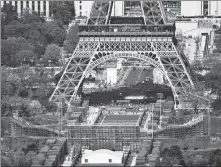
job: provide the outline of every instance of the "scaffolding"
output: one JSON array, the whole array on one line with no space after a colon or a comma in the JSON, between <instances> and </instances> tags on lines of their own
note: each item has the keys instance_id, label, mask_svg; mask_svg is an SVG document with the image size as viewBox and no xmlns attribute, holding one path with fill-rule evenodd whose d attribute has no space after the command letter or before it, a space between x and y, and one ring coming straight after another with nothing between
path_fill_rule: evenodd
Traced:
<instances>
[{"instance_id":1,"label":"scaffolding","mask_svg":"<svg viewBox=\"0 0 221 167\"><path fill-rule=\"evenodd\" d=\"M39 125L41 126L34 125L20 117L12 117L11 120L11 136L27 136L32 137L30 136L47 137L58 137L60 133L59 132L58 130L46 127ZM63 136L62 134L61 136Z\"/></svg>"},{"instance_id":2,"label":"scaffolding","mask_svg":"<svg viewBox=\"0 0 221 167\"><path fill-rule=\"evenodd\" d=\"M71 145L78 144L82 145L83 146L87 146L91 149L93 150L100 149L109 149L111 148L117 150L122 150L124 145L125 146L129 146L133 143L141 141L140 140L140 128L137 124L137 126L131 125L110 125L106 124L108 125L94 125L90 126L86 125L69 125L68 128L68 141L69 141Z\"/></svg>"},{"instance_id":3,"label":"scaffolding","mask_svg":"<svg viewBox=\"0 0 221 167\"><path fill-rule=\"evenodd\" d=\"M148 134L149 138L153 132L153 137L156 138L184 138L188 136L202 135L204 134L204 130L203 115L200 116L196 118L194 118L189 122L182 125L174 125L168 126L162 129L158 130L156 130Z\"/></svg>"}]
</instances>

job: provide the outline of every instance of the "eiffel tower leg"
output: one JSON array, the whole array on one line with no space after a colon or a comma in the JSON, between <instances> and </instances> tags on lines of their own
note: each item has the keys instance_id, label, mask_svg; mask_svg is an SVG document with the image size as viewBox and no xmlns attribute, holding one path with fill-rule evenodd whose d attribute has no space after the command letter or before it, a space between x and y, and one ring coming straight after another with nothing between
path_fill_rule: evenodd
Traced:
<instances>
[{"instance_id":1,"label":"eiffel tower leg","mask_svg":"<svg viewBox=\"0 0 221 167\"><path fill-rule=\"evenodd\" d=\"M50 98L50 101L57 103L59 102L61 98L65 100L69 105L71 100L71 99L77 95L77 90L79 86L83 79L86 75L85 71L87 71L87 67L90 62L92 59L93 54L95 53L97 49L98 43L92 42L79 42L75 50L66 67L63 74L62 74L61 78L56 87L55 90Z\"/></svg>"},{"instance_id":2,"label":"eiffel tower leg","mask_svg":"<svg viewBox=\"0 0 221 167\"><path fill-rule=\"evenodd\" d=\"M193 82L187 70L181 57L178 53L172 41L166 41L168 42L160 41L159 42L155 42L153 43L153 47L160 60L160 64L161 64L166 74L166 77L169 82L172 89L173 90L175 99L179 101L179 103L188 98L186 95L188 95L188 90L189 92L190 88L193 88L194 86Z\"/></svg>"},{"instance_id":3,"label":"eiffel tower leg","mask_svg":"<svg viewBox=\"0 0 221 167\"><path fill-rule=\"evenodd\" d=\"M95 1L92 6L90 16L87 21L87 24L93 25L106 24L108 23L109 17L110 17L113 4L113 1Z\"/></svg>"},{"instance_id":4,"label":"eiffel tower leg","mask_svg":"<svg viewBox=\"0 0 221 167\"><path fill-rule=\"evenodd\" d=\"M167 21L163 6L161 1L158 1L151 0L147 1L141 1L141 6L144 19L145 24L152 24L154 25L165 24Z\"/></svg>"},{"instance_id":5,"label":"eiffel tower leg","mask_svg":"<svg viewBox=\"0 0 221 167\"><path fill-rule=\"evenodd\" d=\"M112 59L123 58L134 58L151 64L161 71L166 77L172 89L174 96L175 100L181 102L185 99L190 87L193 87L193 82L187 70L181 57L177 52L175 47L171 39L159 38L155 38L154 41L148 37L136 38L125 37L129 40L122 40L118 41L113 37L108 40L104 38L97 41L91 41L81 40L78 45L63 74L51 98L54 102L58 102L60 98L64 98L67 103L71 103L69 102L76 97L78 89L83 80L88 73L100 64Z\"/></svg>"},{"instance_id":6,"label":"eiffel tower leg","mask_svg":"<svg viewBox=\"0 0 221 167\"><path fill-rule=\"evenodd\" d=\"M161 1L149 0L145 1L140 1L140 4L142 12L141 16L143 16L145 25L146 24L150 24L155 25L164 24L168 21L167 20L165 13L164 8ZM102 1L98 0L100 1L95 1L92 6L90 15L87 21L87 24L90 25L101 25L108 24L109 19L113 9L113 1ZM120 8L124 8L125 6L123 5L122 7L118 7ZM124 14L121 15L124 16Z\"/></svg>"}]
</instances>

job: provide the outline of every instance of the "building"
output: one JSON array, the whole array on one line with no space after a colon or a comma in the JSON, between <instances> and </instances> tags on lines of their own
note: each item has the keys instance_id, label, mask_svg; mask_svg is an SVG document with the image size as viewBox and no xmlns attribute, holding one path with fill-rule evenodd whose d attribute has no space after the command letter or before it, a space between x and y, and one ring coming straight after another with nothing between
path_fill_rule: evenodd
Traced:
<instances>
[{"instance_id":1,"label":"building","mask_svg":"<svg viewBox=\"0 0 221 167\"><path fill-rule=\"evenodd\" d=\"M109 150L105 149L101 149L99 150L94 150L96 151L89 150L85 150L82 156L81 163L81 165L87 164L91 164L95 165L96 164L105 164L106 167L108 164L113 165L113 164L118 165L122 164L123 158L123 152L121 151L116 152Z\"/></svg>"},{"instance_id":2,"label":"building","mask_svg":"<svg viewBox=\"0 0 221 167\"><path fill-rule=\"evenodd\" d=\"M52 11L50 9L50 2L53 2L51 1L3 1L1 2L1 6L2 8L4 4L8 3L14 5L16 9L19 17L21 16L24 11L25 10L29 10L29 12L35 11L36 12L40 15L44 17L47 20L51 18L52 16Z\"/></svg>"},{"instance_id":3,"label":"building","mask_svg":"<svg viewBox=\"0 0 221 167\"><path fill-rule=\"evenodd\" d=\"M93 4L93 1L74 1L75 3L75 11L76 17L80 17L84 16L88 17L90 14L91 8Z\"/></svg>"},{"instance_id":4,"label":"building","mask_svg":"<svg viewBox=\"0 0 221 167\"><path fill-rule=\"evenodd\" d=\"M30 12L34 11L38 13L40 15L45 17L46 19L47 20L51 18L52 16L52 12L50 8L50 3L54 1L1 1L1 6L2 8L4 4L8 3L14 5L16 9L19 17L21 16L24 11L24 9L28 9ZM89 10L90 12L93 2L94 1L74 1L75 3L75 11L77 19L79 17L85 16L88 17L90 14Z\"/></svg>"},{"instance_id":5,"label":"building","mask_svg":"<svg viewBox=\"0 0 221 167\"><path fill-rule=\"evenodd\" d=\"M81 146L85 146L90 147L88 148L92 150L105 149L113 149L118 151L122 150L124 146L130 146L132 143L140 141L140 125L143 120L143 114L139 115L105 115L100 111L97 115L91 114L88 119L92 116L90 123L85 123L81 124L79 123L75 124L71 122L68 125L68 139L71 145L76 144L80 144Z\"/></svg>"},{"instance_id":6,"label":"building","mask_svg":"<svg viewBox=\"0 0 221 167\"><path fill-rule=\"evenodd\" d=\"M221 16L221 1L181 1L181 16Z\"/></svg>"}]
</instances>

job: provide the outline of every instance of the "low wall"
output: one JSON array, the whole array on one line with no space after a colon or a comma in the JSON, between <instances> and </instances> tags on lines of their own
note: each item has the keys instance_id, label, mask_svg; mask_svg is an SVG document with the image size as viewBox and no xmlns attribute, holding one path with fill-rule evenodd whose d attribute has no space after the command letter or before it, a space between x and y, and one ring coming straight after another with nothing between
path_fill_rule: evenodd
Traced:
<instances>
[{"instance_id":1,"label":"low wall","mask_svg":"<svg viewBox=\"0 0 221 167\"><path fill-rule=\"evenodd\" d=\"M189 149L193 149L197 148L199 149L203 149L208 147L210 143L210 137L208 136L194 136L194 137L182 139L161 139L162 142L161 151L165 150L163 149L165 148L169 148L173 145L178 145L181 149L181 150L186 148Z\"/></svg>"}]
</instances>

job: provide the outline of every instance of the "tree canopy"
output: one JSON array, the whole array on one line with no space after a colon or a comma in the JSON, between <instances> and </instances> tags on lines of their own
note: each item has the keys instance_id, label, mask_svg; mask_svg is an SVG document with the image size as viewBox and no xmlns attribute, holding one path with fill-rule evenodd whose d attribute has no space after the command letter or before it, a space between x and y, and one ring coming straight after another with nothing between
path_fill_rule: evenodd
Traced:
<instances>
[{"instance_id":1,"label":"tree canopy","mask_svg":"<svg viewBox=\"0 0 221 167\"><path fill-rule=\"evenodd\" d=\"M66 36L66 32L61 21L57 20L47 22L35 12L32 13L26 12L19 18L17 16L17 12L11 4L5 4L2 8L3 15L1 15L2 21L1 19L2 27L2 64L11 67L17 67L23 64L35 65L39 62L43 55L45 55L46 49L48 45L53 44L58 45L59 47L63 46L64 41ZM33 61L35 63L29 63Z\"/></svg>"},{"instance_id":2,"label":"tree canopy","mask_svg":"<svg viewBox=\"0 0 221 167\"><path fill-rule=\"evenodd\" d=\"M54 72L49 73L49 71L44 69L40 69L39 71L34 71L30 70L26 65L17 69L13 69L2 67L1 71L2 75L1 82L2 87L1 88L1 108L2 116L10 116L17 111L21 117L22 116L28 117L38 113L42 111L42 107L48 108L50 113L52 110L51 105L48 101L50 96L53 91L52 87L47 84L55 81L52 76L54 76ZM34 86L38 86L36 90L31 88L36 87ZM33 100L37 100L34 104Z\"/></svg>"},{"instance_id":3,"label":"tree canopy","mask_svg":"<svg viewBox=\"0 0 221 167\"><path fill-rule=\"evenodd\" d=\"M174 145L174 147L173 145L170 149L166 148L163 150L162 155L163 158L161 162L161 165L158 166L168 166L181 165L185 165L184 160L183 162L183 157L182 152L179 147L179 146Z\"/></svg>"},{"instance_id":4,"label":"tree canopy","mask_svg":"<svg viewBox=\"0 0 221 167\"><path fill-rule=\"evenodd\" d=\"M61 1L59 2L53 2L51 3L51 7L53 14L54 19L61 21L62 23L67 25L70 21L74 19L75 15L75 13L74 2L72 1Z\"/></svg>"},{"instance_id":5,"label":"tree canopy","mask_svg":"<svg viewBox=\"0 0 221 167\"><path fill-rule=\"evenodd\" d=\"M44 61L46 62L51 61L54 65L58 65L60 64L61 56L61 48L55 44L51 44L47 46L45 53L43 56Z\"/></svg>"},{"instance_id":6,"label":"tree canopy","mask_svg":"<svg viewBox=\"0 0 221 167\"><path fill-rule=\"evenodd\" d=\"M219 63L215 64L211 69L210 72L208 72L205 76L205 82L207 87L210 88L211 88L213 93L217 93L217 94L220 100L221 92L221 72L220 74L221 68L221 63Z\"/></svg>"},{"instance_id":7,"label":"tree canopy","mask_svg":"<svg viewBox=\"0 0 221 167\"><path fill-rule=\"evenodd\" d=\"M69 53L73 53L73 52L77 45L79 39L77 35L78 31L78 26L79 25L75 24L71 26L69 30L69 31L66 36L66 40L64 42L64 50L68 52Z\"/></svg>"}]
</instances>

